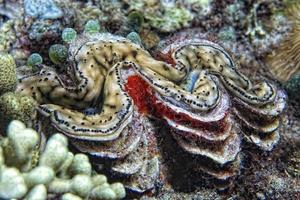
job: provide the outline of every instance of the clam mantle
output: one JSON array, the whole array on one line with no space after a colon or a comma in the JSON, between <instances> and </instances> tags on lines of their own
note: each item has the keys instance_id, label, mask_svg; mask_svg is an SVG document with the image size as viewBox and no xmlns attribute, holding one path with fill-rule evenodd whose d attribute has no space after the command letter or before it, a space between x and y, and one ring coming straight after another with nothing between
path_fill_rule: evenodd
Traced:
<instances>
[{"instance_id":1,"label":"clam mantle","mask_svg":"<svg viewBox=\"0 0 300 200\"><path fill-rule=\"evenodd\" d=\"M44 66L38 73L20 78L17 91L34 97L39 104L38 110L45 116L49 118L54 126L69 137L80 151L96 156L113 160L111 170L117 173L129 176L127 187L139 192L143 192L154 187L159 174L159 159L154 135L155 129L147 117L153 117L161 120L168 125L169 132L185 151L212 161L209 165L205 162L199 162L199 168L219 180L224 181L231 180L239 171L241 136L265 150L271 150L279 139L280 116L285 106L285 93L274 85L266 81L255 84L247 77L240 72L231 56L219 44L204 39L190 38L178 38L158 51L159 55L156 59L140 46L131 42L124 38L106 33L92 35L82 35L71 44L69 50L69 77L62 76L56 72L54 68ZM94 112L88 112L92 107Z\"/></svg>"}]
</instances>

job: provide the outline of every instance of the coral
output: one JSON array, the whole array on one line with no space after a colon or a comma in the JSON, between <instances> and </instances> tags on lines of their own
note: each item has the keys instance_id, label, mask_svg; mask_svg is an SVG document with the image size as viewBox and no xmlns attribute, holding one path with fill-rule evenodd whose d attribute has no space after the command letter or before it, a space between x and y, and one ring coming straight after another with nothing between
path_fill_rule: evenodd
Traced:
<instances>
[{"instance_id":1,"label":"coral","mask_svg":"<svg viewBox=\"0 0 300 200\"><path fill-rule=\"evenodd\" d=\"M256 37L261 37L266 35L266 32L263 27L260 21L258 21L257 16L257 10L259 6L259 3L255 3L252 8L249 15L247 17L247 26L248 28L246 34L250 36L250 38L254 39Z\"/></svg>"},{"instance_id":2,"label":"coral","mask_svg":"<svg viewBox=\"0 0 300 200\"><path fill-rule=\"evenodd\" d=\"M16 1L7 1L4 3L3 4L3 0L1 0L0 3L0 15L3 16L7 17L9 19L17 19L22 17L23 13L22 9L22 5L21 5Z\"/></svg>"},{"instance_id":3,"label":"coral","mask_svg":"<svg viewBox=\"0 0 300 200\"><path fill-rule=\"evenodd\" d=\"M62 10L58 7L57 6L54 0L25 0L24 3L25 14L28 16L36 18L45 19L57 19L62 17L63 15L63 14Z\"/></svg>"},{"instance_id":4,"label":"coral","mask_svg":"<svg viewBox=\"0 0 300 200\"><path fill-rule=\"evenodd\" d=\"M11 46L16 40L16 34L13 30L13 26L15 22L14 20L8 20L8 21L1 25L0 30L0 51L3 51L8 52Z\"/></svg>"},{"instance_id":5,"label":"coral","mask_svg":"<svg viewBox=\"0 0 300 200\"><path fill-rule=\"evenodd\" d=\"M21 120L27 124L30 124L33 119L35 119L36 115L36 103L34 99L32 97L17 93L9 92L7 92L0 96L0 105L1 127L4 128L11 120L16 119Z\"/></svg>"},{"instance_id":6,"label":"coral","mask_svg":"<svg viewBox=\"0 0 300 200\"><path fill-rule=\"evenodd\" d=\"M155 47L156 46L157 46L160 41L160 39L158 35L154 32L146 29L144 29L140 32L140 36L142 40L142 41L145 46L146 49L150 49Z\"/></svg>"},{"instance_id":7,"label":"coral","mask_svg":"<svg viewBox=\"0 0 300 200\"><path fill-rule=\"evenodd\" d=\"M235 0L227 4L225 3L219 6L224 8L224 14L222 14L222 19L218 18L215 25L218 29L217 31L219 36L223 36L227 29L229 34L234 34L236 41L234 42L226 40L223 42L228 44L224 46L231 50L240 61L241 65L246 66L254 66L258 68L257 70L261 69L260 64L252 63L260 59L265 59L272 49L279 43L290 28L290 26L287 20L280 11L282 7L277 1L247 1ZM220 11L218 8L217 11L213 10L213 14L217 15ZM209 25L205 25L206 29L210 30Z\"/></svg>"},{"instance_id":8,"label":"coral","mask_svg":"<svg viewBox=\"0 0 300 200\"><path fill-rule=\"evenodd\" d=\"M136 11L132 11L134 12L129 13L128 17L127 21L128 19L127 25L130 30L137 32L139 32L143 23L144 23L144 18L141 12Z\"/></svg>"},{"instance_id":9,"label":"coral","mask_svg":"<svg viewBox=\"0 0 300 200\"><path fill-rule=\"evenodd\" d=\"M300 91L300 74L297 74L293 76L286 82L285 82L284 86L290 97L297 97L295 98L299 97Z\"/></svg>"},{"instance_id":10,"label":"coral","mask_svg":"<svg viewBox=\"0 0 300 200\"><path fill-rule=\"evenodd\" d=\"M129 6L129 10L133 10L138 11L144 15L145 23L154 28L162 32L171 32L181 28L189 26L189 22L194 18L190 10L181 5L171 1L169 2L163 2L154 0L156 1L128 1Z\"/></svg>"},{"instance_id":11,"label":"coral","mask_svg":"<svg viewBox=\"0 0 300 200\"><path fill-rule=\"evenodd\" d=\"M74 41L77 35L77 32L72 28L65 28L62 33L62 40L65 42L69 43L73 41L73 39Z\"/></svg>"},{"instance_id":12,"label":"coral","mask_svg":"<svg viewBox=\"0 0 300 200\"><path fill-rule=\"evenodd\" d=\"M299 41L300 35L300 17L299 13L300 9L300 3L295 3L287 8L287 12L290 19L293 24L293 28L285 39L285 40L281 42L279 48L272 52L267 59L267 63L269 66L270 70L275 77L281 81L287 81L291 76L300 72L300 59L298 55L300 54L300 45Z\"/></svg>"},{"instance_id":13,"label":"coral","mask_svg":"<svg viewBox=\"0 0 300 200\"><path fill-rule=\"evenodd\" d=\"M112 4L111 1L103 0L90 1L88 2L73 1L67 0L69 1L60 1L60 6L67 12L71 12L69 11L75 12L75 19L74 19L76 30L80 30L80 31L84 30L85 24L90 20L95 20L100 22L101 31L104 31L104 27L110 31L115 32L121 29L124 22L125 25L126 18L124 10L123 10L121 1L114 1Z\"/></svg>"},{"instance_id":14,"label":"coral","mask_svg":"<svg viewBox=\"0 0 300 200\"><path fill-rule=\"evenodd\" d=\"M52 45L49 49L49 57L52 62L56 64L64 63L66 61L67 55L67 49L64 45L58 44L54 44L56 45Z\"/></svg>"},{"instance_id":15,"label":"coral","mask_svg":"<svg viewBox=\"0 0 300 200\"><path fill-rule=\"evenodd\" d=\"M188 0L184 3L188 4L189 7L191 7L191 9L195 12L199 13L201 15L207 15L211 10L211 4L212 0Z\"/></svg>"},{"instance_id":16,"label":"coral","mask_svg":"<svg viewBox=\"0 0 300 200\"><path fill-rule=\"evenodd\" d=\"M80 199L88 197L94 199L121 199L125 197L125 190L123 185L119 183L108 184L105 176L98 174L91 175L92 170L91 165L87 156L82 154L74 154L68 151L68 142L66 137L60 134L55 134L50 137L47 142L44 150L40 152L38 164L36 167L31 165L34 155L34 151L40 140L38 133L32 129L28 128L20 121L14 120L9 125L7 131L7 137L1 139L0 156L0 165L1 169L0 174L1 178L0 183L0 197L6 199L18 198L35 199L47 199L47 194L55 194L62 195L63 199L74 198Z\"/></svg>"},{"instance_id":17,"label":"coral","mask_svg":"<svg viewBox=\"0 0 300 200\"><path fill-rule=\"evenodd\" d=\"M283 39L286 32L289 31L290 27L288 20L279 12L279 8L276 9L272 7L272 3L269 4L267 10L264 6L264 1L259 1L253 4L249 14L248 13L246 24L247 30L245 34L249 37L250 41L253 46L255 51L259 54L269 53L270 49L278 44ZM259 12L263 12L266 17L258 17Z\"/></svg>"},{"instance_id":18,"label":"coral","mask_svg":"<svg viewBox=\"0 0 300 200\"><path fill-rule=\"evenodd\" d=\"M46 38L49 38L53 40L53 38L59 38L63 28L62 24L58 21L44 20L35 20L28 31L28 35L30 40L36 41L38 42L43 41L43 43Z\"/></svg>"},{"instance_id":19,"label":"coral","mask_svg":"<svg viewBox=\"0 0 300 200\"><path fill-rule=\"evenodd\" d=\"M105 0L95 0L97 1L96 5L101 8L101 10L104 14L103 18L100 18L99 20L103 26L107 28L108 31L113 32L120 30L125 23L126 19L125 13L123 7L123 5L121 1L114 1L112 4L111 1Z\"/></svg>"},{"instance_id":20,"label":"coral","mask_svg":"<svg viewBox=\"0 0 300 200\"><path fill-rule=\"evenodd\" d=\"M235 0L234 3L228 5L225 9L226 14L229 16L229 20L233 22L236 21L238 21L240 19L246 18L245 13L242 11L244 7L243 1L237 0Z\"/></svg>"},{"instance_id":21,"label":"coral","mask_svg":"<svg viewBox=\"0 0 300 200\"><path fill-rule=\"evenodd\" d=\"M138 44L138 45L142 46L142 41L138 33L134 32L131 32L125 37L134 43Z\"/></svg>"},{"instance_id":22,"label":"coral","mask_svg":"<svg viewBox=\"0 0 300 200\"><path fill-rule=\"evenodd\" d=\"M236 35L235 31L233 27L229 26L230 27L223 27L218 34L218 38L220 38L220 40L227 41L236 41Z\"/></svg>"},{"instance_id":23,"label":"coral","mask_svg":"<svg viewBox=\"0 0 300 200\"><path fill-rule=\"evenodd\" d=\"M164 13L162 16L152 15L146 15L145 18L150 21L149 22L150 26L151 26L163 32L170 32L178 29L184 27L188 26L188 22L192 21L192 16L190 12L187 10L183 8L178 8L173 6L167 7L165 7Z\"/></svg>"},{"instance_id":24,"label":"coral","mask_svg":"<svg viewBox=\"0 0 300 200\"><path fill-rule=\"evenodd\" d=\"M200 39L195 35L177 35L162 42L156 50L156 58L152 57L148 52L138 45L122 37L106 33L101 34L81 35L69 47L69 60L72 64L72 78L62 77L52 68L45 67L38 73L22 78L17 90L25 94L34 96L39 104L38 110L43 115L47 117L55 127L69 137L73 145L82 152L90 154L101 159L111 160L110 170L115 174L126 177L125 184L127 188L137 192L144 192L154 188L160 172L159 162L153 125L148 121L147 116L154 117L161 120L168 128L168 133L173 136L178 145L187 152L205 160L197 163L197 170L201 170L222 182L229 182L239 173L241 142L241 137L264 150L268 151L272 150L279 140L280 115L285 107L286 96L283 91L267 81L254 83L239 71L235 62L228 52L217 43L204 39ZM95 108L94 112L90 112L91 108Z\"/></svg>"},{"instance_id":25,"label":"coral","mask_svg":"<svg viewBox=\"0 0 300 200\"><path fill-rule=\"evenodd\" d=\"M85 24L84 31L85 32L91 34L97 33L100 32L100 25L98 20L90 20Z\"/></svg>"},{"instance_id":26,"label":"coral","mask_svg":"<svg viewBox=\"0 0 300 200\"><path fill-rule=\"evenodd\" d=\"M16 70L16 66L15 62L13 58L10 54L6 53L0 52L0 94L2 94L9 91L13 91L14 90L17 83Z\"/></svg>"},{"instance_id":27,"label":"coral","mask_svg":"<svg viewBox=\"0 0 300 200\"><path fill-rule=\"evenodd\" d=\"M27 60L27 65L32 66L39 65L43 63L43 60L40 54L36 53L34 53L30 55Z\"/></svg>"},{"instance_id":28,"label":"coral","mask_svg":"<svg viewBox=\"0 0 300 200\"><path fill-rule=\"evenodd\" d=\"M92 3L85 4L81 2L75 1L60 1L59 3L61 7L65 10L66 13L73 12L74 12L75 19L73 20L75 23L75 27L78 27L79 30L83 30L84 28L84 26L88 20L92 19L99 20L107 20L107 18L104 14L102 10L96 5L90 4Z\"/></svg>"}]
</instances>

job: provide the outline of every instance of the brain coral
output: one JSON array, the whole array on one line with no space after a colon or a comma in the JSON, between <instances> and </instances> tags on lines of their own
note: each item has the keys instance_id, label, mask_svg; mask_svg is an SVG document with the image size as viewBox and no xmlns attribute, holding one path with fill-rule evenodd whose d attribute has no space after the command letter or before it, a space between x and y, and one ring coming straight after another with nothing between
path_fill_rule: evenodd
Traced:
<instances>
[{"instance_id":1,"label":"brain coral","mask_svg":"<svg viewBox=\"0 0 300 200\"><path fill-rule=\"evenodd\" d=\"M68 80L74 84L66 84L66 77L58 74L54 68L44 67L40 72L21 79L17 89L21 93L33 96L39 104L39 112L49 118L54 126L71 138L72 143L81 151L97 157L111 160L111 170L116 174L126 177L126 187L138 192L143 192L154 187L160 174L159 159L154 127L147 117L151 117L162 121L181 148L193 155L206 160L202 162L197 162L197 167L218 180L226 182L231 180L238 174L240 160L239 153L241 149L241 136L265 150L271 150L279 139L280 116L285 106L285 93L274 85L266 81L254 83L239 71L234 61L228 52L217 43L202 39L198 36L180 35L166 41L156 53L156 59L141 47L122 37L106 33L90 35L81 35L70 46L69 51L72 75Z\"/></svg>"}]
</instances>

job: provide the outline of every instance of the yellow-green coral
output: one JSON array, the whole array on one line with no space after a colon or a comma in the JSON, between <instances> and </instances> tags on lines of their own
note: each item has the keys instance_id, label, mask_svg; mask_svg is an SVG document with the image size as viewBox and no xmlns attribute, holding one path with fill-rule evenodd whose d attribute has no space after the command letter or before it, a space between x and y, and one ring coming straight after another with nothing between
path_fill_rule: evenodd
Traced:
<instances>
[{"instance_id":1,"label":"yellow-green coral","mask_svg":"<svg viewBox=\"0 0 300 200\"><path fill-rule=\"evenodd\" d=\"M13 91L17 83L16 70L16 65L13 58L10 54L2 52L0 54L0 94L10 91Z\"/></svg>"},{"instance_id":2,"label":"yellow-green coral","mask_svg":"<svg viewBox=\"0 0 300 200\"><path fill-rule=\"evenodd\" d=\"M147 29L143 29L140 33L140 36L144 46L145 46L146 49L149 49L154 47L157 46L160 41L160 37L154 32Z\"/></svg>"},{"instance_id":3,"label":"yellow-green coral","mask_svg":"<svg viewBox=\"0 0 300 200\"><path fill-rule=\"evenodd\" d=\"M13 28L14 23L17 23L13 20L9 20L3 24L0 28L0 51L8 51L10 46L16 39L16 35Z\"/></svg>"},{"instance_id":4,"label":"yellow-green coral","mask_svg":"<svg viewBox=\"0 0 300 200\"><path fill-rule=\"evenodd\" d=\"M144 16L146 24L152 27L157 29L162 32L170 32L188 26L190 21L193 19L193 16L189 9L186 8L182 5L171 2L166 3L161 1L154 0L150 1L139 1L135 0L133 1L125 1L129 6L129 11L133 10L140 11Z\"/></svg>"},{"instance_id":5,"label":"yellow-green coral","mask_svg":"<svg viewBox=\"0 0 300 200\"><path fill-rule=\"evenodd\" d=\"M186 9L174 7L170 7L165 7L165 9L162 16L157 16L157 14L151 15L150 14L145 16L145 18L150 21L149 22L150 26L151 26L160 30L163 32L170 32L186 26L187 26L189 21L191 21L193 17L192 16L190 12Z\"/></svg>"},{"instance_id":6,"label":"yellow-green coral","mask_svg":"<svg viewBox=\"0 0 300 200\"><path fill-rule=\"evenodd\" d=\"M0 111L1 123L1 127L5 127L8 122L14 119L22 120L28 124L36 117L36 104L35 100L31 97L25 95L13 93L14 92L9 92L0 96Z\"/></svg>"},{"instance_id":7,"label":"yellow-green coral","mask_svg":"<svg viewBox=\"0 0 300 200\"><path fill-rule=\"evenodd\" d=\"M0 199L36 199L43 200L48 198L47 194L55 194L60 196L64 199L96 199L108 200L121 199L125 197L125 191L124 186L120 183L115 183L111 184L107 183L107 179L104 175L96 174L91 175L92 171L91 165L87 156L83 154L73 154L68 149L68 142L66 137L60 134L55 134L49 138L43 151L41 149L38 165L33 167L28 167L33 159L33 155L36 146L40 140L39 134L32 129L28 128L20 121L14 120L9 125L7 131L7 137L0 139Z\"/></svg>"}]
</instances>

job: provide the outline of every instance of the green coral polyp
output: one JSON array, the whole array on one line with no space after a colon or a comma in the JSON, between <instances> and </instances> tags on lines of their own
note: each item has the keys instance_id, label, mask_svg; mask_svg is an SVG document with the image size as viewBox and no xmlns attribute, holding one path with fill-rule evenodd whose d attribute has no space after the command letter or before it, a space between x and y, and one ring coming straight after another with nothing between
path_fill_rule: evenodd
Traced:
<instances>
[{"instance_id":1,"label":"green coral polyp","mask_svg":"<svg viewBox=\"0 0 300 200\"><path fill-rule=\"evenodd\" d=\"M37 65L42 64L43 60L40 54L36 53L34 53L30 55L27 61L27 65L32 66L33 66Z\"/></svg>"},{"instance_id":2,"label":"green coral polyp","mask_svg":"<svg viewBox=\"0 0 300 200\"><path fill-rule=\"evenodd\" d=\"M140 45L142 45L142 41L138 33L134 32L131 32L125 37L134 43Z\"/></svg>"},{"instance_id":3,"label":"green coral polyp","mask_svg":"<svg viewBox=\"0 0 300 200\"><path fill-rule=\"evenodd\" d=\"M65 28L62 33L62 37L63 41L69 43L76 39L77 33L73 28Z\"/></svg>"},{"instance_id":4,"label":"green coral polyp","mask_svg":"<svg viewBox=\"0 0 300 200\"><path fill-rule=\"evenodd\" d=\"M101 32L100 31L100 25L98 20L90 20L85 24L84 31L86 33L93 34Z\"/></svg>"},{"instance_id":5,"label":"green coral polyp","mask_svg":"<svg viewBox=\"0 0 300 200\"><path fill-rule=\"evenodd\" d=\"M63 45L59 44L54 44L56 45L52 45L49 50L49 57L51 61L55 64L60 64L65 62L67 57L67 52L68 52L67 48Z\"/></svg>"}]
</instances>

